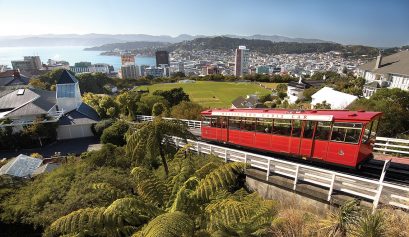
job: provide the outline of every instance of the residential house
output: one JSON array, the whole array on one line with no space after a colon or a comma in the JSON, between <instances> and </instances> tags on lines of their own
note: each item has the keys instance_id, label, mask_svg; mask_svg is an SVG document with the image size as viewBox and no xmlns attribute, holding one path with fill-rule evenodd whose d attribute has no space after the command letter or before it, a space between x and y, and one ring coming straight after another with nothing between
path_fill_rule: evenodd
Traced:
<instances>
[{"instance_id":1,"label":"residential house","mask_svg":"<svg viewBox=\"0 0 409 237\"><path fill-rule=\"evenodd\" d=\"M363 89L363 95L368 98L374 94L378 88L399 88L408 91L409 89L409 51L405 50L388 56L379 55L376 59L372 61L362 65L357 68L357 74L365 79L367 83ZM379 85L374 85L376 83Z\"/></svg>"},{"instance_id":2,"label":"residential house","mask_svg":"<svg viewBox=\"0 0 409 237\"><path fill-rule=\"evenodd\" d=\"M323 87L318 91L311 96L312 100L311 104L313 109L316 104L321 104L325 101L326 103L331 105L331 109L344 109L357 99L359 98L356 96L341 92L337 91L332 88L328 87Z\"/></svg>"},{"instance_id":3,"label":"residential house","mask_svg":"<svg viewBox=\"0 0 409 237\"><path fill-rule=\"evenodd\" d=\"M14 131L20 131L24 125L32 124L35 121L43 123L58 123L57 134L57 139L67 139L92 136L91 126L99 121L99 116L93 109L84 103L82 101L78 80L72 75L68 71L64 70L56 84L56 91L52 91L30 88L0 91L0 119L10 119L12 123L0 125L3 126L12 126Z\"/></svg>"}]
</instances>

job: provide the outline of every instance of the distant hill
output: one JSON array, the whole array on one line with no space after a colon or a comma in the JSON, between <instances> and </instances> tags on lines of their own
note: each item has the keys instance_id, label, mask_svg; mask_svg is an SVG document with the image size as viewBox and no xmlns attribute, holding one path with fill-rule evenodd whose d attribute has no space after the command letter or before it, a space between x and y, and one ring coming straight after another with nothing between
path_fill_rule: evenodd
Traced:
<instances>
[{"instance_id":1,"label":"distant hill","mask_svg":"<svg viewBox=\"0 0 409 237\"><path fill-rule=\"evenodd\" d=\"M198 38L191 41L187 41L173 44L165 48L170 51L178 50L201 50L205 49L218 50L231 50L236 48L240 45L244 45L252 51L269 54L293 54L336 51L343 53L346 56L358 56L363 55L374 56L378 54L378 49L372 47L356 45L350 46L346 46L335 43L309 43L287 42L273 42L269 40L243 39L244 38L216 37L212 38Z\"/></svg>"},{"instance_id":2,"label":"distant hill","mask_svg":"<svg viewBox=\"0 0 409 237\"><path fill-rule=\"evenodd\" d=\"M123 50L134 50L152 48L159 48L164 47L170 45L170 43L164 42L156 42L142 41L138 41L136 42L116 43L106 44L99 46L89 48L85 48L84 50L93 51L111 51L116 49Z\"/></svg>"},{"instance_id":3,"label":"distant hill","mask_svg":"<svg viewBox=\"0 0 409 237\"><path fill-rule=\"evenodd\" d=\"M144 34L86 34L82 35L74 34L63 34L59 35L53 34L47 34L43 35L3 36L0 37L0 47L29 46L100 46L104 44L120 43L141 41L152 42L160 42L175 43L193 40L197 38L203 38L207 37L212 38L216 36L193 35L183 34L174 37L166 35L162 35L156 36ZM282 36L274 35L269 36L265 35L240 36L238 35L224 35L227 37L235 38L256 39L269 40L275 42L289 42L312 43L321 43L326 41L316 39L292 38Z\"/></svg>"}]
</instances>

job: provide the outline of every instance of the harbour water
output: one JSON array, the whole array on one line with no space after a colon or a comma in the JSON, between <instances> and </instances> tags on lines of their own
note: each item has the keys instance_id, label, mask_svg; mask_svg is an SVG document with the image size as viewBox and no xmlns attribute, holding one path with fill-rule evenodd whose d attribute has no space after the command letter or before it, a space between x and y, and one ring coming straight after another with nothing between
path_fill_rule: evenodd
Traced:
<instances>
[{"instance_id":1,"label":"harbour water","mask_svg":"<svg viewBox=\"0 0 409 237\"><path fill-rule=\"evenodd\" d=\"M22 60L24 56L40 56L40 58L43 63L47 63L48 59L69 61L68 62L72 65L77 62L85 61L93 63L106 63L114 66L115 70L116 70L121 66L120 57L116 56L106 56L100 55L101 51L84 51L85 46L53 46L51 47L0 47L0 65L7 65L11 68L11 60ZM136 56L136 65L155 65L156 62L154 57L148 57Z\"/></svg>"}]
</instances>

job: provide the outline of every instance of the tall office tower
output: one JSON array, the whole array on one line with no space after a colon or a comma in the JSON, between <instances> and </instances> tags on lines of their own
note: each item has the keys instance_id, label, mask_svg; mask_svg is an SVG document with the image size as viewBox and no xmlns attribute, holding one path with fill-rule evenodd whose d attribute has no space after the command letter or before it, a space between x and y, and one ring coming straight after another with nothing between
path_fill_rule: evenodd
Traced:
<instances>
[{"instance_id":1,"label":"tall office tower","mask_svg":"<svg viewBox=\"0 0 409 237\"><path fill-rule=\"evenodd\" d=\"M135 56L134 54L124 53L122 54L121 55L121 62L122 66L131 65L135 65Z\"/></svg>"},{"instance_id":2,"label":"tall office tower","mask_svg":"<svg viewBox=\"0 0 409 237\"><path fill-rule=\"evenodd\" d=\"M247 47L245 46L239 46L235 53L235 62L234 75L238 77L242 77L243 75L248 74L249 60L249 50L245 48Z\"/></svg>"},{"instance_id":3,"label":"tall office tower","mask_svg":"<svg viewBox=\"0 0 409 237\"><path fill-rule=\"evenodd\" d=\"M155 55L156 57L156 66L159 67L162 65L168 65L168 66L170 65L169 60L169 53L166 51L156 51Z\"/></svg>"}]
</instances>

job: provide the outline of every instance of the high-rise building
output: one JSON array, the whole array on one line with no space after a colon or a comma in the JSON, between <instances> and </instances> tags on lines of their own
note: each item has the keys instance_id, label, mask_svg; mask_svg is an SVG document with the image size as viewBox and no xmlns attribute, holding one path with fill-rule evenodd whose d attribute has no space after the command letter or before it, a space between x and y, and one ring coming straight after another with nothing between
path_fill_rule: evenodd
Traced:
<instances>
[{"instance_id":1,"label":"high-rise building","mask_svg":"<svg viewBox=\"0 0 409 237\"><path fill-rule=\"evenodd\" d=\"M14 70L20 69L18 70L22 71L33 71L38 70L42 68L42 64L39 56L24 56L24 58L23 60L19 60L11 61L12 66Z\"/></svg>"},{"instance_id":2,"label":"high-rise building","mask_svg":"<svg viewBox=\"0 0 409 237\"><path fill-rule=\"evenodd\" d=\"M119 77L123 79L137 79L140 75L139 71L139 67L135 65L129 64L130 65L125 65L121 66L121 68L119 72Z\"/></svg>"},{"instance_id":3,"label":"high-rise building","mask_svg":"<svg viewBox=\"0 0 409 237\"><path fill-rule=\"evenodd\" d=\"M128 65L135 65L135 56L134 54L124 53L122 54L121 55L121 63L123 66Z\"/></svg>"},{"instance_id":4,"label":"high-rise building","mask_svg":"<svg viewBox=\"0 0 409 237\"><path fill-rule=\"evenodd\" d=\"M166 51L156 51L155 55L156 57L156 66L158 67L162 65L168 65L168 66L170 65L169 60L169 53Z\"/></svg>"},{"instance_id":5,"label":"high-rise building","mask_svg":"<svg viewBox=\"0 0 409 237\"><path fill-rule=\"evenodd\" d=\"M238 77L242 77L243 75L248 74L249 58L249 52L247 48L246 50L246 46L239 46L235 53L235 62L234 75Z\"/></svg>"},{"instance_id":6,"label":"high-rise building","mask_svg":"<svg viewBox=\"0 0 409 237\"><path fill-rule=\"evenodd\" d=\"M165 74L166 73L165 68L150 66L152 67L145 68L145 74L146 76L150 76L154 78L159 77L163 77Z\"/></svg>"}]
</instances>

